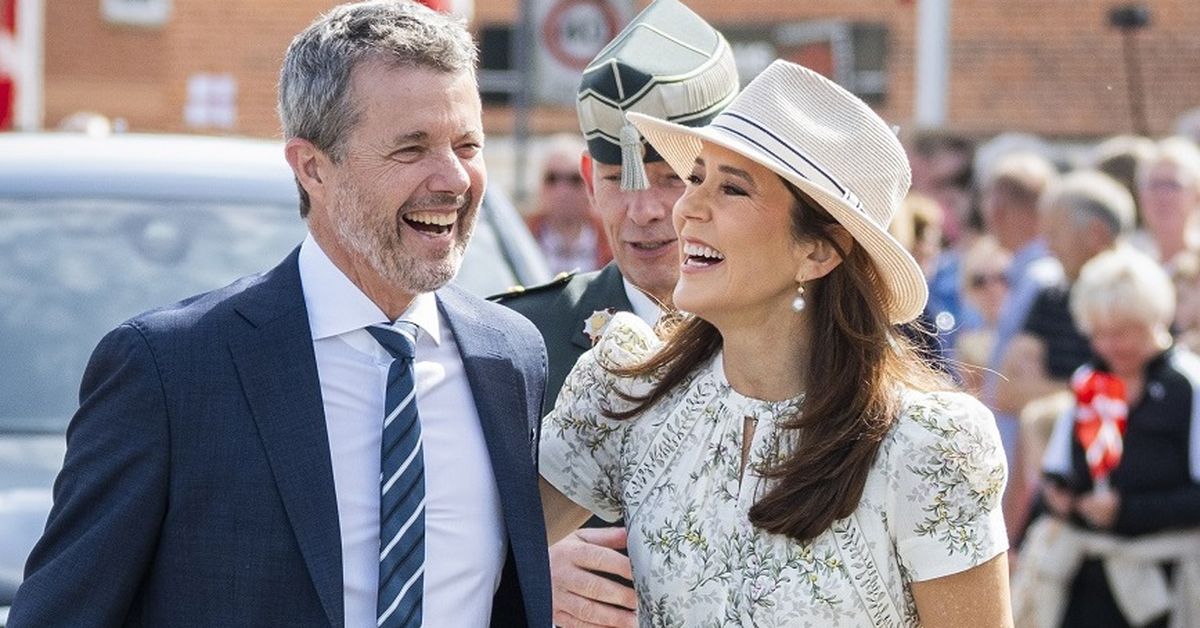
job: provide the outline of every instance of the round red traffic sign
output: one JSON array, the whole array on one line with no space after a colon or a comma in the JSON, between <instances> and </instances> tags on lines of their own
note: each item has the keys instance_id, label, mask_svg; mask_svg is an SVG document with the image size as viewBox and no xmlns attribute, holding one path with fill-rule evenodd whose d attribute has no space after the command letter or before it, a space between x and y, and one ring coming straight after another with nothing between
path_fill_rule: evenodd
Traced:
<instances>
[{"instance_id":1,"label":"round red traffic sign","mask_svg":"<svg viewBox=\"0 0 1200 628\"><path fill-rule=\"evenodd\" d=\"M542 25L542 38L547 50L556 61L569 68L581 71L620 30L620 19L610 0L557 0L547 13Z\"/></svg>"}]
</instances>

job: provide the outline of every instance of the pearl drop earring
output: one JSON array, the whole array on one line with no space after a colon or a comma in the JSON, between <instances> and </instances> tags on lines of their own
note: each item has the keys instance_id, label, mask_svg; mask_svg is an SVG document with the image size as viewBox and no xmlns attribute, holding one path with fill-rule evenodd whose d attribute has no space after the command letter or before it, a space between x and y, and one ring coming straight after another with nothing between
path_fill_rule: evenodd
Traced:
<instances>
[{"instance_id":1,"label":"pearl drop earring","mask_svg":"<svg viewBox=\"0 0 1200 628\"><path fill-rule=\"evenodd\" d=\"M797 289L798 294L793 301L791 306L794 311L798 313L804 310L806 306L806 302L804 295L805 290L803 284L800 284Z\"/></svg>"}]
</instances>

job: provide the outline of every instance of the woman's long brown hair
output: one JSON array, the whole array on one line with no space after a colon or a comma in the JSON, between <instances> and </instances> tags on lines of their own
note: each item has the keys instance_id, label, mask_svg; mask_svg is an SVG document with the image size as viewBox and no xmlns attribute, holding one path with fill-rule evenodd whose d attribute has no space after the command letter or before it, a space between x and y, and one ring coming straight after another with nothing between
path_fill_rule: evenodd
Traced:
<instances>
[{"instance_id":1,"label":"woman's long brown hair","mask_svg":"<svg viewBox=\"0 0 1200 628\"><path fill-rule=\"evenodd\" d=\"M775 481L772 489L750 508L749 519L758 527L806 542L828 529L834 521L848 516L857 508L872 463L899 410L900 393L905 387L928 391L953 387L945 377L925 364L901 331L891 324L886 311L890 293L863 248L854 245L848 252L834 238L843 229L830 214L785 180L795 200L791 211L793 234L800 242L817 238L834 246L844 261L825 277L807 287L806 297L811 339L821 339L810 347L800 414L782 423L780 428L794 431L797 445L790 457L762 471L765 477ZM663 349L641 364L613 371L617 376L651 376L658 382L645 396L628 399L635 404L629 411L608 413L615 418L631 418L650 408L718 352L723 342L718 331L708 322L694 316L667 339Z\"/></svg>"}]
</instances>

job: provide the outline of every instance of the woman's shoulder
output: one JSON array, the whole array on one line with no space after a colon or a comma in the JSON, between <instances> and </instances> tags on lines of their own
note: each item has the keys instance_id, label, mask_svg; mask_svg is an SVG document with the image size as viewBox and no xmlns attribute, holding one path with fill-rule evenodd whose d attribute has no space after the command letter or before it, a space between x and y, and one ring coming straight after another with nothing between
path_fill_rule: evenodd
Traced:
<instances>
[{"instance_id":1,"label":"woman's shoulder","mask_svg":"<svg viewBox=\"0 0 1200 628\"><path fill-rule=\"evenodd\" d=\"M622 398L644 396L654 384L654 377L647 375L630 375L619 372L643 363L657 352L663 344L652 329L636 315L626 312L617 312L600 318L599 313L588 321L587 333L594 339L594 346L580 356L568 375L555 406L565 403L601 403L610 408L626 408L631 402Z\"/></svg>"},{"instance_id":2,"label":"woman's shoulder","mask_svg":"<svg viewBox=\"0 0 1200 628\"><path fill-rule=\"evenodd\" d=\"M627 368L643 362L659 350L663 344L650 326L637 316L628 312L618 312L605 322L598 333L599 338L591 351L593 357L599 365L607 369Z\"/></svg>"},{"instance_id":3,"label":"woman's shoulder","mask_svg":"<svg viewBox=\"0 0 1200 628\"><path fill-rule=\"evenodd\" d=\"M905 392L901 409L888 442L883 471L887 480L886 515L900 558L915 582L937 578L974 567L1004 551L1007 546L1000 506L1007 473L1005 457L993 416L979 401L962 392Z\"/></svg>"},{"instance_id":4,"label":"woman's shoulder","mask_svg":"<svg viewBox=\"0 0 1200 628\"><path fill-rule=\"evenodd\" d=\"M893 431L893 458L899 460L911 460L922 455L949 456L985 465L997 460L1003 461L1003 451L998 430L992 412L973 396L962 392L952 391L923 392L910 390L903 393L900 404L900 409Z\"/></svg>"},{"instance_id":5,"label":"woman's shoulder","mask_svg":"<svg viewBox=\"0 0 1200 628\"><path fill-rule=\"evenodd\" d=\"M994 426L994 417L990 410L974 397L964 392L947 390L933 391L922 391L908 390L901 393L899 418L898 423L901 429L912 431L921 430L938 433L969 427L976 424L990 424Z\"/></svg>"}]
</instances>

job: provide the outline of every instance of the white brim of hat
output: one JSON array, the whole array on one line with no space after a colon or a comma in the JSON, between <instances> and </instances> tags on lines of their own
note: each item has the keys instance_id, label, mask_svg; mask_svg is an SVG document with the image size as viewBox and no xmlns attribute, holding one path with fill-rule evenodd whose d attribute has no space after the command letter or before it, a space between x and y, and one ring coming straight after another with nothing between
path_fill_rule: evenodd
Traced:
<instances>
[{"instance_id":1,"label":"white brim of hat","mask_svg":"<svg viewBox=\"0 0 1200 628\"><path fill-rule=\"evenodd\" d=\"M830 193L818 184L784 169L757 147L735 136L707 127L688 127L630 111L628 118L678 175L685 178L691 173L703 142L710 142L735 152L775 172L804 192L831 214L869 255L884 283L891 291L891 298L885 305L891 323L898 324L912 321L922 313L928 298L928 288L924 274L915 259L894 237L841 197Z\"/></svg>"}]
</instances>

